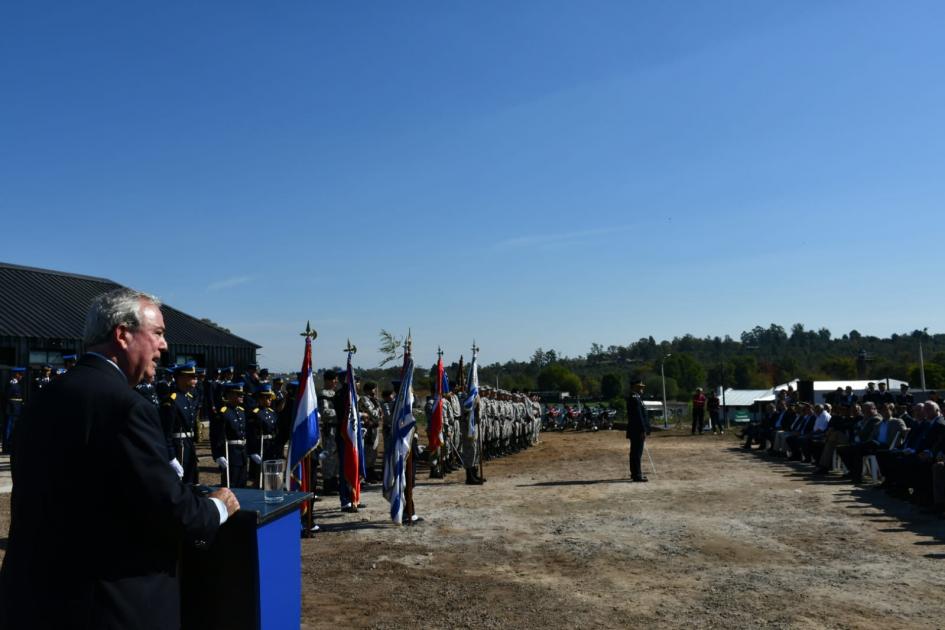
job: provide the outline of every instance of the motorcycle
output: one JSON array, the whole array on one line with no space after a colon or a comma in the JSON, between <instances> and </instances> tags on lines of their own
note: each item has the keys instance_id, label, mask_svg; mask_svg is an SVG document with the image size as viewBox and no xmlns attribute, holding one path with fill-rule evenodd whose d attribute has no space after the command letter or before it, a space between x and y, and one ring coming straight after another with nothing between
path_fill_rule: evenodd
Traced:
<instances>
[{"instance_id":1,"label":"motorcycle","mask_svg":"<svg viewBox=\"0 0 945 630\"><path fill-rule=\"evenodd\" d=\"M614 409L605 409L601 411L600 422L600 427L609 430L613 430L614 421L618 412Z\"/></svg>"},{"instance_id":2,"label":"motorcycle","mask_svg":"<svg viewBox=\"0 0 945 630\"><path fill-rule=\"evenodd\" d=\"M565 428L571 428L576 431L579 429L582 414L580 409L576 409L567 405L565 407Z\"/></svg>"}]
</instances>

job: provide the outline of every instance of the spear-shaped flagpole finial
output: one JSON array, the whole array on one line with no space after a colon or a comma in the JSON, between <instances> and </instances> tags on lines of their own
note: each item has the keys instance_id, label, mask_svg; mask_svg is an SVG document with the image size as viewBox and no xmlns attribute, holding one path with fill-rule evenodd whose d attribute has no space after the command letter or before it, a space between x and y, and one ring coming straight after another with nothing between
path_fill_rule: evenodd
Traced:
<instances>
[{"instance_id":1,"label":"spear-shaped flagpole finial","mask_svg":"<svg viewBox=\"0 0 945 630\"><path fill-rule=\"evenodd\" d=\"M300 333L301 336L313 339L317 338L317 331L311 328L310 319L307 323L306 328L304 332Z\"/></svg>"},{"instance_id":2,"label":"spear-shaped flagpole finial","mask_svg":"<svg viewBox=\"0 0 945 630\"><path fill-rule=\"evenodd\" d=\"M474 339L473 344L471 349L474 357L477 355L480 349L476 344L475 340Z\"/></svg>"},{"instance_id":3,"label":"spear-shaped flagpole finial","mask_svg":"<svg viewBox=\"0 0 945 630\"><path fill-rule=\"evenodd\" d=\"M441 348L441 347L438 346L437 355L439 359L442 359L443 354L444 354Z\"/></svg>"},{"instance_id":4,"label":"spear-shaped flagpole finial","mask_svg":"<svg viewBox=\"0 0 945 630\"><path fill-rule=\"evenodd\" d=\"M347 345L344 351L352 354L357 352L357 347L350 342L350 339L347 340Z\"/></svg>"},{"instance_id":5,"label":"spear-shaped flagpole finial","mask_svg":"<svg viewBox=\"0 0 945 630\"><path fill-rule=\"evenodd\" d=\"M410 354L412 351L412 333L410 328L408 328L408 334L404 342L404 349L406 354Z\"/></svg>"}]
</instances>

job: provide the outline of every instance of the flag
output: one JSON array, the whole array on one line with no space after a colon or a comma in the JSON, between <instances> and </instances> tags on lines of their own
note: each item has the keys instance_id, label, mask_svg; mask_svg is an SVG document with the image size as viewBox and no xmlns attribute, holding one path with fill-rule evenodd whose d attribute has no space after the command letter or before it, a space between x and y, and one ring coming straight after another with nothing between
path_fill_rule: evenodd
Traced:
<instances>
[{"instance_id":1,"label":"flag","mask_svg":"<svg viewBox=\"0 0 945 630\"><path fill-rule=\"evenodd\" d=\"M362 466L360 454L363 450L363 439L361 433L360 415L358 411L358 400L352 366L352 353L348 352L346 375L348 402L348 411L342 436L343 448L343 476L351 491L352 504L357 506L360 502L360 479L362 472Z\"/></svg>"},{"instance_id":2,"label":"flag","mask_svg":"<svg viewBox=\"0 0 945 630\"><path fill-rule=\"evenodd\" d=\"M439 357L436 369L435 392L435 397L433 405L433 411L428 426L428 441L430 452L433 453L443 445L443 394L448 391L448 386L445 382L446 376L443 366L442 357Z\"/></svg>"},{"instance_id":3,"label":"flag","mask_svg":"<svg viewBox=\"0 0 945 630\"><path fill-rule=\"evenodd\" d=\"M392 521L398 524L402 523L405 500L405 492L407 483L406 470L407 457L411 449L416 422L412 414L414 399L412 384L414 364L409 354L405 354L405 363L402 373L402 379L392 415L390 449L385 451L384 481L383 488L384 497L390 502L390 513Z\"/></svg>"},{"instance_id":4,"label":"flag","mask_svg":"<svg viewBox=\"0 0 945 630\"><path fill-rule=\"evenodd\" d=\"M477 425L476 403L479 395L477 359L477 355L474 353L471 361L467 380L468 392L463 404L465 409L469 410L468 437L472 438L476 437Z\"/></svg>"},{"instance_id":5,"label":"flag","mask_svg":"<svg viewBox=\"0 0 945 630\"><path fill-rule=\"evenodd\" d=\"M304 355L295 405L295 412L289 447L289 464L287 472L291 480L290 489L309 492L309 475L304 464L306 458L316 447L320 438L318 416L318 404L313 375L311 352L312 338L307 336Z\"/></svg>"}]
</instances>

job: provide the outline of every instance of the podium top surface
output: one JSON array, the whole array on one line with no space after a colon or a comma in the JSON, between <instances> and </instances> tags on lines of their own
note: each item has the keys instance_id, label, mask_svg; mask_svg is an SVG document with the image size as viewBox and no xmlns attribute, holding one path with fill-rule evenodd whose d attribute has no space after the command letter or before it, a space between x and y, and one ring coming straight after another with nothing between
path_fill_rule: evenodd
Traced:
<instances>
[{"instance_id":1,"label":"podium top surface","mask_svg":"<svg viewBox=\"0 0 945 630\"><path fill-rule=\"evenodd\" d=\"M245 514L250 515L254 512L257 525L263 525L292 511L298 512L302 502L313 497L311 492L285 492L283 501L278 503L265 503L263 490L233 488L232 490L240 504L239 514Z\"/></svg>"}]
</instances>

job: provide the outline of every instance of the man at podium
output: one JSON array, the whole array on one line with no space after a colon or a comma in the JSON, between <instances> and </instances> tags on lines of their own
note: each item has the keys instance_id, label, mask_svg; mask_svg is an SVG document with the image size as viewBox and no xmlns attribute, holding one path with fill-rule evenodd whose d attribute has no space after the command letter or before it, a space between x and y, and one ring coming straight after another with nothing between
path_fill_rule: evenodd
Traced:
<instances>
[{"instance_id":1,"label":"man at podium","mask_svg":"<svg viewBox=\"0 0 945 630\"><path fill-rule=\"evenodd\" d=\"M117 289L93 299L85 326L86 353L68 373L47 385L28 408L17 437L17 455L13 465L12 515L7 552L0 575L0 628L168 629L181 627L177 562L180 546L211 540L222 523L240 507L234 495L224 487L203 498L179 480L171 466L157 408L132 389L144 376L153 374L162 349L166 349L163 318L157 298L127 289Z\"/></svg>"}]
</instances>

